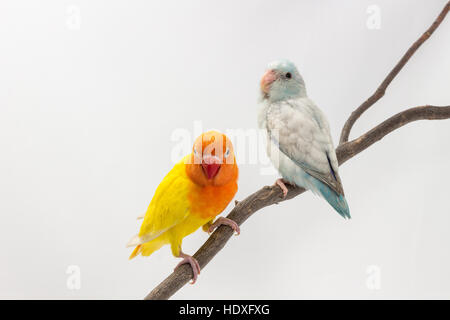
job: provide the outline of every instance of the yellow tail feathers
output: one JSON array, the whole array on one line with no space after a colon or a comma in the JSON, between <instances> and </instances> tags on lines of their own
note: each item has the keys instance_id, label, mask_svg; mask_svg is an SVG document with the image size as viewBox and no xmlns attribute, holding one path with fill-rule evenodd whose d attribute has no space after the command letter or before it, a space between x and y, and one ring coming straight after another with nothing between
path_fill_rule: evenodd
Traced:
<instances>
[{"instance_id":1,"label":"yellow tail feathers","mask_svg":"<svg viewBox=\"0 0 450 320\"><path fill-rule=\"evenodd\" d=\"M129 255L129 260L130 260L136 257L140 253L142 245L137 245L130 256Z\"/></svg>"},{"instance_id":2,"label":"yellow tail feathers","mask_svg":"<svg viewBox=\"0 0 450 320\"><path fill-rule=\"evenodd\" d=\"M129 258L129 261L140 254L144 256L148 256L159 249L165 244L168 243L161 238L157 238L153 240L143 244L137 245L131 254Z\"/></svg>"}]
</instances>

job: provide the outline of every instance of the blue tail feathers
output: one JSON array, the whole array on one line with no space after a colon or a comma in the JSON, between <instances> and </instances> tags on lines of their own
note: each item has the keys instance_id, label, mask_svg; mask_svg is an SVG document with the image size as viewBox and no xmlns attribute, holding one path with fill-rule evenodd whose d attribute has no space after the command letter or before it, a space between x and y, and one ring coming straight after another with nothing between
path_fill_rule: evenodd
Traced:
<instances>
[{"instance_id":1,"label":"blue tail feathers","mask_svg":"<svg viewBox=\"0 0 450 320\"><path fill-rule=\"evenodd\" d=\"M317 189L326 201L345 219L351 219L350 212L346 199L343 195L338 194L327 185L317 180L315 181L319 182L315 184Z\"/></svg>"}]
</instances>

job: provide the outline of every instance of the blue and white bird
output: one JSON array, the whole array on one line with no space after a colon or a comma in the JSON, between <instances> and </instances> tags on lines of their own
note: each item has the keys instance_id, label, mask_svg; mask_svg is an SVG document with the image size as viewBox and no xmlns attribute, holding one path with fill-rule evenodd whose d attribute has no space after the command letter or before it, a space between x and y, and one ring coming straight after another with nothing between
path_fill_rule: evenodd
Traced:
<instances>
[{"instance_id":1,"label":"blue and white bird","mask_svg":"<svg viewBox=\"0 0 450 320\"><path fill-rule=\"evenodd\" d=\"M282 190L285 197L287 193L286 183L305 188L322 197L344 218L350 218L349 208L345 198L342 184L338 172L338 163L327 119L324 114L307 95L304 80L293 63L287 60L281 60L270 63L260 83L261 93L261 100L258 121L259 128L267 130L267 154L283 178L275 182Z\"/></svg>"}]
</instances>

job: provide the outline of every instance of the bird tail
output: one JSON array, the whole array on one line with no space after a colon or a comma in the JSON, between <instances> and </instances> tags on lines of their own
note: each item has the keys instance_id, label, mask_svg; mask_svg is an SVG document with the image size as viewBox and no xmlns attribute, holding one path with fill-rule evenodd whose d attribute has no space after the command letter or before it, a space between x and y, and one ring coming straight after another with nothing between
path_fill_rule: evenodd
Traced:
<instances>
[{"instance_id":1,"label":"bird tail","mask_svg":"<svg viewBox=\"0 0 450 320\"><path fill-rule=\"evenodd\" d=\"M141 244L137 245L131 254L129 258L129 260L133 259L134 258L140 254L143 256L149 256L154 252L161 248L165 243L166 242L159 238L150 241L143 244Z\"/></svg>"},{"instance_id":2,"label":"bird tail","mask_svg":"<svg viewBox=\"0 0 450 320\"><path fill-rule=\"evenodd\" d=\"M139 255L139 254L142 249L142 245L137 245L130 256L129 259L130 260L134 258L138 255Z\"/></svg>"},{"instance_id":3,"label":"bird tail","mask_svg":"<svg viewBox=\"0 0 450 320\"><path fill-rule=\"evenodd\" d=\"M345 219L351 219L350 212L345 196L337 193L333 190L327 185L317 180L316 187L318 192L336 211Z\"/></svg>"}]
</instances>

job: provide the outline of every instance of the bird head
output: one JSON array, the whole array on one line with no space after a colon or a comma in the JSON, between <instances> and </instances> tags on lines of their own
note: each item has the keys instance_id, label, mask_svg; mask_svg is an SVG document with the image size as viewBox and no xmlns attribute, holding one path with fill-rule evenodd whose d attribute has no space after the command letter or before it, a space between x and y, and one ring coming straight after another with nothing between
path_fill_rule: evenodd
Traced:
<instances>
[{"instance_id":1,"label":"bird head","mask_svg":"<svg viewBox=\"0 0 450 320\"><path fill-rule=\"evenodd\" d=\"M191 155L188 158L188 162L186 165L186 170L189 177L194 183L203 186L213 185L214 186L220 186L226 184L234 179L237 179L238 170L236 162L232 143L227 136L216 131L208 131L197 138L194 143Z\"/></svg>"},{"instance_id":2,"label":"bird head","mask_svg":"<svg viewBox=\"0 0 450 320\"><path fill-rule=\"evenodd\" d=\"M266 99L272 102L307 96L306 95L306 88L303 79L294 64L288 60L278 60L269 64L267 69L262 78L260 84L262 99Z\"/></svg>"}]
</instances>

